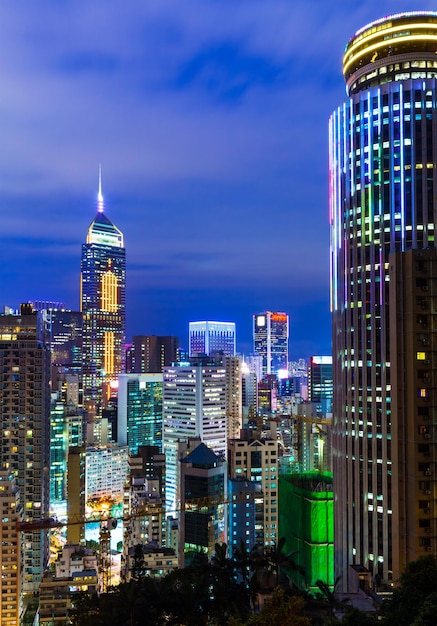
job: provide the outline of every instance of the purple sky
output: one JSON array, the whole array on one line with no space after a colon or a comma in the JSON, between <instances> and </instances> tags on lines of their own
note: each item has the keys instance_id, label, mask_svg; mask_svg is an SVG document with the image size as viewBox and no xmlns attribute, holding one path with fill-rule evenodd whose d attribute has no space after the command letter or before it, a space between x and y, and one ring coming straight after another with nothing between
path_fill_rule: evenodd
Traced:
<instances>
[{"instance_id":1,"label":"purple sky","mask_svg":"<svg viewBox=\"0 0 437 626\"><path fill-rule=\"evenodd\" d=\"M125 234L128 263L127 334L178 334L185 345L189 320L212 319L236 321L239 348L251 351L252 313L268 309L284 310L290 314L290 352L293 357L330 353L328 200L327 195L327 128L329 115L345 96L340 62L345 43L359 27L381 16L407 10L436 10L435 2L394 0L325 2L318 0L132 0L128 2L71 0L60 3L35 0L3 4L0 25L0 119L0 217L1 221L0 272L2 303L14 306L30 299L63 300L69 308L78 309L81 245L95 213L99 162L103 171L103 189L107 214Z\"/></svg>"}]
</instances>

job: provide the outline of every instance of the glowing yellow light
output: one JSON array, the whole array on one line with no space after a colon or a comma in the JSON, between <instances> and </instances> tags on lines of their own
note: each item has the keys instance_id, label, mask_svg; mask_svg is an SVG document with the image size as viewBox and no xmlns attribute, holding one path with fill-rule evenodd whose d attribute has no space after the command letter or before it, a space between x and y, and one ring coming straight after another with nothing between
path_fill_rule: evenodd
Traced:
<instances>
[{"instance_id":1,"label":"glowing yellow light","mask_svg":"<svg viewBox=\"0 0 437 626\"><path fill-rule=\"evenodd\" d=\"M108 271L103 274L102 283L102 306L101 304L102 311L111 312L117 312L118 307L117 302L117 278L113 272Z\"/></svg>"},{"instance_id":2,"label":"glowing yellow light","mask_svg":"<svg viewBox=\"0 0 437 626\"><path fill-rule=\"evenodd\" d=\"M343 69L343 73L345 74L352 64L362 57L370 52L383 48L390 44L390 40L384 40L367 47L366 47L350 57L348 61L344 64ZM402 43L408 41L410 42L427 40L430 41L437 41L437 35L410 35L402 37L403 36L398 37L394 40L397 44Z\"/></svg>"},{"instance_id":3,"label":"glowing yellow light","mask_svg":"<svg viewBox=\"0 0 437 626\"><path fill-rule=\"evenodd\" d=\"M110 375L114 373L114 331L109 331L104 334L104 369L106 375Z\"/></svg>"},{"instance_id":4,"label":"glowing yellow light","mask_svg":"<svg viewBox=\"0 0 437 626\"><path fill-rule=\"evenodd\" d=\"M358 38L351 40L354 42L346 49L346 54L348 54L358 47L365 46L368 41L383 37L386 44L390 39L390 34L393 34L397 32L401 32L406 30L406 28L411 29L437 29L437 23L416 23L412 22L411 24L403 24L391 27L381 30L373 30L367 34L365 32ZM396 41L401 38L395 37Z\"/></svg>"}]
</instances>

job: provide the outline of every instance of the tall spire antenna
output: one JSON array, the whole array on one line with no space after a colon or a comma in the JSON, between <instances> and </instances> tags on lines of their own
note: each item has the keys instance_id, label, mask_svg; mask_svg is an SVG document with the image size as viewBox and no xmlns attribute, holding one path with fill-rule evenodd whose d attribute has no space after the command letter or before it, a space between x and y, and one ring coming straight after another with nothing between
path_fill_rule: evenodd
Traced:
<instances>
[{"instance_id":1,"label":"tall spire antenna","mask_svg":"<svg viewBox=\"0 0 437 626\"><path fill-rule=\"evenodd\" d=\"M99 180L98 197L98 201L97 205L98 211L102 213L104 210L104 201L102 193L102 189L101 170L101 164L99 164Z\"/></svg>"}]
</instances>

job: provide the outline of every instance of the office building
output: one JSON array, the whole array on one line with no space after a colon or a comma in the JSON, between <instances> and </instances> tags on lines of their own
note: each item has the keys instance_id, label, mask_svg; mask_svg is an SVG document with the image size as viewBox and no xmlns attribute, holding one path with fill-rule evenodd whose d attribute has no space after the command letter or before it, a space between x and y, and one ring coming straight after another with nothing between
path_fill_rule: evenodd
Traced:
<instances>
[{"instance_id":1,"label":"office building","mask_svg":"<svg viewBox=\"0 0 437 626\"><path fill-rule=\"evenodd\" d=\"M203 321L189 323L189 356L213 355L221 352L225 355L230 356L235 356L236 352L236 330L235 323L231 322Z\"/></svg>"},{"instance_id":2,"label":"office building","mask_svg":"<svg viewBox=\"0 0 437 626\"><path fill-rule=\"evenodd\" d=\"M176 510L180 502L179 459L178 447L180 443L198 437L221 458L226 456L226 371L225 367L199 360L191 365L182 365L164 368L163 407L163 450L166 456L166 506L169 513Z\"/></svg>"},{"instance_id":3,"label":"office building","mask_svg":"<svg viewBox=\"0 0 437 626\"><path fill-rule=\"evenodd\" d=\"M156 336L152 335L142 336L133 336L131 346L127 349L126 356L126 373L158 373L162 372L165 366L170 366L178 360L178 353L179 341L177 336Z\"/></svg>"},{"instance_id":4,"label":"office building","mask_svg":"<svg viewBox=\"0 0 437 626\"><path fill-rule=\"evenodd\" d=\"M262 375L273 374L278 374L278 370L287 370L288 364L289 319L287 313L267 311L253 316L254 353L262 358Z\"/></svg>"},{"instance_id":5,"label":"office building","mask_svg":"<svg viewBox=\"0 0 437 626\"><path fill-rule=\"evenodd\" d=\"M71 373L75 372L81 375L82 363L82 313L77 311L73 311L62 309L44 309L44 315L49 337L49 341L52 357L52 365L61 366L68 369Z\"/></svg>"},{"instance_id":6,"label":"office building","mask_svg":"<svg viewBox=\"0 0 437 626\"><path fill-rule=\"evenodd\" d=\"M0 539L1 543L0 554L0 563L2 574L0 580L0 623L4 626L19 626L22 609L22 599L21 595L22 585L22 551L21 534L18 527L23 515L23 510L20 501L19 489L16 482L8 470L1 469L0 474L0 510L2 522L0 526Z\"/></svg>"},{"instance_id":7,"label":"office building","mask_svg":"<svg viewBox=\"0 0 437 626\"><path fill-rule=\"evenodd\" d=\"M25 521L32 523L49 514L50 414L50 390L49 386L50 356L49 346L42 341L41 325L38 320L39 314L33 310L31 305L23 304L18 315L12 314L0 315L0 441L2 442L0 456L1 468L8 471L16 478L20 493L20 500L23 508ZM23 566L23 592L36 592L48 558L47 532L39 530L34 532L30 530L22 533L23 544L26 548Z\"/></svg>"},{"instance_id":8,"label":"office building","mask_svg":"<svg viewBox=\"0 0 437 626\"><path fill-rule=\"evenodd\" d=\"M333 414L332 413L333 381L332 375L332 356L311 356L308 368L308 401L316 404L318 412L321 417Z\"/></svg>"},{"instance_id":9,"label":"office building","mask_svg":"<svg viewBox=\"0 0 437 626\"><path fill-rule=\"evenodd\" d=\"M162 409L163 373L150 373L148 374L121 374L119 378L118 399L118 416L117 421L118 443L122 446L127 445L131 454L137 454L139 446L155 446L162 448L163 413Z\"/></svg>"},{"instance_id":10,"label":"office building","mask_svg":"<svg viewBox=\"0 0 437 626\"><path fill-rule=\"evenodd\" d=\"M221 544L225 542L226 537L225 514L225 500L227 481L226 465L223 459L215 454L212 449L200 442L185 458L181 459L181 501L180 524L180 543L179 562L182 567L189 564L190 555L201 552L211 556L217 543ZM202 500L201 505L195 502L200 499Z\"/></svg>"},{"instance_id":11,"label":"office building","mask_svg":"<svg viewBox=\"0 0 437 626\"><path fill-rule=\"evenodd\" d=\"M81 270L81 311L83 315L83 380L84 406L91 419L101 417L101 412L110 397L110 385L124 369L125 341L125 314L126 264L123 234L109 219L105 214L100 181L99 186L97 213L88 230L86 242L82 247Z\"/></svg>"},{"instance_id":12,"label":"office building","mask_svg":"<svg viewBox=\"0 0 437 626\"><path fill-rule=\"evenodd\" d=\"M341 586L347 590L354 567L369 570L372 580L397 581L407 562L429 553L437 555L437 515L435 461L437 402L436 387L437 351L432 323L436 275L435 231L437 207L437 131L434 111L437 95L435 41L437 25L437 12L411 12L382 18L360 29L347 44L342 62L348 98L334 112L330 120L331 297L333 318L333 379L334 383L333 468L334 477L336 574L342 576Z\"/></svg>"}]
</instances>

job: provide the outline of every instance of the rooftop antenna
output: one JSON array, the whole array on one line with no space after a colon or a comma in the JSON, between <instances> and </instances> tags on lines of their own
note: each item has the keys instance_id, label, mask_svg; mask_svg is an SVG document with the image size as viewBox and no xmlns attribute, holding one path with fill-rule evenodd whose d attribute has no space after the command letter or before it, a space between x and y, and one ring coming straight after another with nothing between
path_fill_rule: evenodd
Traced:
<instances>
[{"instance_id":1,"label":"rooftop antenna","mask_svg":"<svg viewBox=\"0 0 437 626\"><path fill-rule=\"evenodd\" d=\"M99 177L98 198L97 207L99 213L103 213L104 209L104 201L102 193L101 169L101 164L99 164Z\"/></svg>"}]
</instances>

